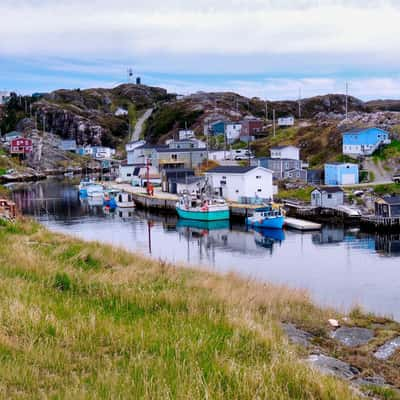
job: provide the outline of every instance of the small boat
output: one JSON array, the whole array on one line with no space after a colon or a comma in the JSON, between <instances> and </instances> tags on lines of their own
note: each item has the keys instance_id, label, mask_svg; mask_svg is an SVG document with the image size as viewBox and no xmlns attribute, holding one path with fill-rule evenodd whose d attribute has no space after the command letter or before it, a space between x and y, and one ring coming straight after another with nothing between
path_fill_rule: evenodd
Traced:
<instances>
[{"instance_id":1,"label":"small boat","mask_svg":"<svg viewBox=\"0 0 400 400\"><path fill-rule=\"evenodd\" d=\"M103 206L111 209L115 209L117 208L117 204L115 199L116 198L105 195L103 201Z\"/></svg>"},{"instance_id":2,"label":"small boat","mask_svg":"<svg viewBox=\"0 0 400 400\"><path fill-rule=\"evenodd\" d=\"M230 211L228 206L223 198L207 198L203 199L192 195L185 194L181 196L176 204L176 210L180 218L203 221L208 221L227 220L230 216Z\"/></svg>"},{"instance_id":3,"label":"small boat","mask_svg":"<svg viewBox=\"0 0 400 400\"><path fill-rule=\"evenodd\" d=\"M95 181L87 177L80 181L79 188L79 195L82 197L87 197L88 195L88 194L87 190L88 186L95 184Z\"/></svg>"},{"instance_id":4,"label":"small boat","mask_svg":"<svg viewBox=\"0 0 400 400\"><path fill-rule=\"evenodd\" d=\"M65 177L72 178L74 175L73 171L67 171L69 172L65 172L64 175Z\"/></svg>"},{"instance_id":5,"label":"small boat","mask_svg":"<svg viewBox=\"0 0 400 400\"><path fill-rule=\"evenodd\" d=\"M285 218L283 212L281 208L276 208L270 203L269 205L255 209L255 212L253 216L246 218L246 224L249 226L259 228L265 228L282 229L284 224Z\"/></svg>"},{"instance_id":6,"label":"small boat","mask_svg":"<svg viewBox=\"0 0 400 400\"><path fill-rule=\"evenodd\" d=\"M131 194L123 191L122 191L118 193L115 198L117 207L120 208L130 208L135 207L135 203L134 202Z\"/></svg>"},{"instance_id":7,"label":"small boat","mask_svg":"<svg viewBox=\"0 0 400 400\"><path fill-rule=\"evenodd\" d=\"M98 184L91 184L86 187L86 192L88 197L90 197L103 198L104 194L104 189L102 185Z\"/></svg>"}]
</instances>

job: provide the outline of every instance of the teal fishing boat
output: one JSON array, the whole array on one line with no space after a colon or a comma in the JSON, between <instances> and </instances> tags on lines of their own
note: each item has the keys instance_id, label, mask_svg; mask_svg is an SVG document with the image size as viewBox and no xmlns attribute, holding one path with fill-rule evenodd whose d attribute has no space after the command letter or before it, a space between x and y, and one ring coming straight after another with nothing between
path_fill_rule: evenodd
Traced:
<instances>
[{"instance_id":1,"label":"teal fishing boat","mask_svg":"<svg viewBox=\"0 0 400 400\"><path fill-rule=\"evenodd\" d=\"M210 198L202 199L189 195L182 195L176 205L176 210L180 218L201 221L209 221L228 220L230 216L229 208L224 199L216 199Z\"/></svg>"}]
</instances>

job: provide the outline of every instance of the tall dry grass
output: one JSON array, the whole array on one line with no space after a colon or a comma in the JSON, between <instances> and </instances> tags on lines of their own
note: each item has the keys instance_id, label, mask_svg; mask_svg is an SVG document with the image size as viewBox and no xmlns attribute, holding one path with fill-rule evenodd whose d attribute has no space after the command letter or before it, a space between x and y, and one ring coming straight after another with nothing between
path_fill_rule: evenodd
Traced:
<instances>
[{"instance_id":1,"label":"tall dry grass","mask_svg":"<svg viewBox=\"0 0 400 400\"><path fill-rule=\"evenodd\" d=\"M299 351L290 345L280 329L280 321L288 320L318 330L328 313L314 306L305 292L272 285L263 285L244 281L233 275L222 276L171 265L97 243L86 243L49 232L32 222L24 221L15 225L3 224L0 229L0 396L4 398L143 399L353 399L357 397L345 384L331 377L322 376L299 360Z\"/></svg>"}]
</instances>

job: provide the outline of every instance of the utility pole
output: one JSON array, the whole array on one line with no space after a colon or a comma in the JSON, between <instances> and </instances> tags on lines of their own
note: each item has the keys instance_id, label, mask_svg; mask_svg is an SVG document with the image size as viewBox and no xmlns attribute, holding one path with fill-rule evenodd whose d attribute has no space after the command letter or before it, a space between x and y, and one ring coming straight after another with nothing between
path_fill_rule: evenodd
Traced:
<instances>
[{"instance_id":1,"label":"utility pole","mask_svg":"<svg viewBox=\"0 0 400 400\"><path fill-rule=\"evenodd\" d=\"M348 117L348 82L346 82L346 87L345 104L345 118L347 121Z\"/></svg>"},{"instance_id":2,"label":"utility pole","mask_svg":"<svg viewBox=\"0 0 400 400\"><path fill-rule=\"evenodd\" d=\"M274 137L276 136L276 132L275 117L275 110L274 108L272 112L273 114L273 135Z\"/></svg>"},{"instance_id":3,"label":"utility pole","mask_svg":"<svg viewBox=\"0 0 400 400\"><path fill-rule=\"evenodd\" d=\"M299 88L299 93L298 108L299 119L301 119L301 99L302 97L301 88Z\"/></svg>"}]
</instances>

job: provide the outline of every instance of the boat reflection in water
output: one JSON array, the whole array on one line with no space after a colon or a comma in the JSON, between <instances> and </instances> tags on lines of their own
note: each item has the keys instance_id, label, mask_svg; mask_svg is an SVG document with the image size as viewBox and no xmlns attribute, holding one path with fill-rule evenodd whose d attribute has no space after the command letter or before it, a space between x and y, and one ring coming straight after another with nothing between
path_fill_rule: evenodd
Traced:
<instances>
[{"instance_id":1,"label":"boat reflection in water","mask_svg":"<svg viewBox=\"0 0 400 400\"><path fill-rule=\"evenodd\" d=\"M285 239L285 232L281 229L256 228L255 228L254 229L254 237L255 243L259 246L269 249L272 255L274 244L276 243L281 244Z\"/></svg>"}]
</instances>

